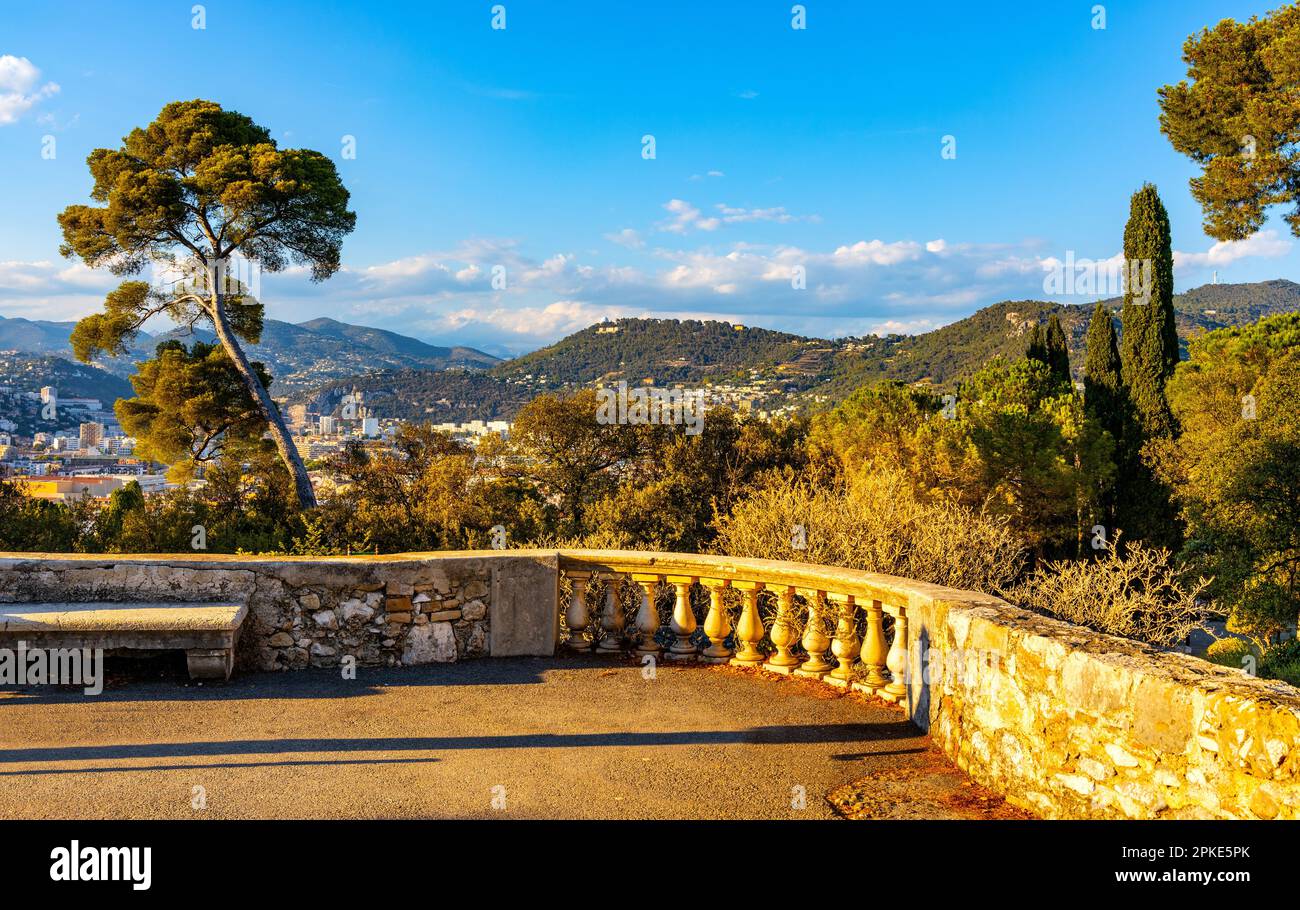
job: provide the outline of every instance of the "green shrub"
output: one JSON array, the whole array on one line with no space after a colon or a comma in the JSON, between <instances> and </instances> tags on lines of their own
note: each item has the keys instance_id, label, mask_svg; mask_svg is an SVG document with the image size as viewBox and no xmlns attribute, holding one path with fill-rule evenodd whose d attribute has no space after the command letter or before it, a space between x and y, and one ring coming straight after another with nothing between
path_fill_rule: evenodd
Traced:
<instances>
[{"instance_id":1,"label":"green shrub","mask_svg":"<svg viewBox=\"0 0 1300 910\"><path fill-rule=\"evenodd\" d=\"M1300 639L1292 639L1271 646L1264 652L1259 665L1259 676L1267 678L1280 679L1300 688Z\"/></svg>"},{"instance_id":2,"label":"green shrub","mask_svg":"<svg viewBox=\"0 0 1300 910\"><path fill-rule=\"evenodd\" d=\"M1246 666L1246 657L1254 657L1254 651L1247 642L1236 638L1229 637L1214 641L1205 652L1205 659L1215 664L1240 670Z\"/></svg>"}]
</instances>

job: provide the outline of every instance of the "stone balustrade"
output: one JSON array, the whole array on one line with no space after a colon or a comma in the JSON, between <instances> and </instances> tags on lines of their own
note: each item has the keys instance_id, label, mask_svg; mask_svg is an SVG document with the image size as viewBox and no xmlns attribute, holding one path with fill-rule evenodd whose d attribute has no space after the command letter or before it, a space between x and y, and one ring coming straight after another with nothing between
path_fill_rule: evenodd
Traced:
<instances>
[{"instance_id":1,"label":"stone balustrade","mask_svg":"<svg viewBox=\"0 0 1300 910\"><path fill-rule=\"evenodd\" d=\"M1300 816L1300 693L1292 687L1023 611L995 597L860 571L797 563L688 554L589 550L516 550L322 558L167 555L0 554L0 602L240 602L249 609L236 659L236 671L334 667L349 659L357 667L407 665L490 656L553 655L561 645L592 660L626 653L641 660L724 663L806 678L894 702L974 779L1046 818L1295 818Z\"/></svg>"},{"instance_id":2,"label":"stone balustrade","mask_svg":"<svg viewBox=\"0 0 1300 910\"><path fill-rule=\"evenodd\" d=\"M642 658L721 663L822 680L832 686L867 693L901 705L906 700L907 598L901 589L889 586L862 587L834 577L838 571L819 567L809 576L788 563L618 551L561 551L560 563L569 591L563 613L565 646L574 651L613 654L625 651ZM691 599L694 591L705 592L708 604L701 624ZM594 614L587 600L594 589L604 603L599 615ZM727 601L729 593L739 606L734 627ZM626 606L629 600L637 605L629 626ZM672 609L660 611L660 600L671 600Z\"/></svg>"}]
</instances>

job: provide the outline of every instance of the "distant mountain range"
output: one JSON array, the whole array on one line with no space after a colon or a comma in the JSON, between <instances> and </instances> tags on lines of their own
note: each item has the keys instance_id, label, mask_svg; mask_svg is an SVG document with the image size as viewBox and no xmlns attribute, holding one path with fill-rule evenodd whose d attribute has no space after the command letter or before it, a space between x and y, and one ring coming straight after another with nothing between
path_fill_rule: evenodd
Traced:
<instances>
[{"instance_id":1,"label":"distant mountain range","mask_svg":"<svg viewBox=\"0 0 1300 910\"><path fill-rule=\"evenodd\" d=\"M438 347L393 332L321 318L298 324L266 319L260 343L246 348L251 360L264 362L274 377L273 393L279 397L318 387L336 379L378 369L442 370L452 366L480 370L501 363L500 359L470 347ZM0 351L73 358L68 339L75 323L42 321L0 317ZM171 338L215 342L214 334L202 329L191 334L177 330L153 335L141 334L132 351L120 358L101 358L94 367L120 378L133 374L135 361L151 356L157 344Z\"/></svg>"},{"instance_id":2,"label":"distant mountain range","mask_svg":"<svg viewBox=\"0 0 1300 910\"><path fill-rule=\"evenodd\" d=\"M651 379L656 385L728 383L737 388L762 380L773 393L762 406L795 403L825 407L835 404L860 386L884 378L943 387L971 374L994 357L1016 358L1024 354L1029 329L1057 314L1066 331L1076 376L1084 363L1086 329L1096 303L1068 304L1028 300L995 303L963 319L925 334L872 336L826 340L717 321L625 319L590 326L553 344L470 377L455 372L392 371L346 378L329 384L316 395L302 394L294 399L328 413L353 386L366 393L367 403L386 416L440 421L507 417L538 393L622 380L635 385ZM1180 341L1202 331L1251 322L1271 313L1300 311L1300 284L1283 279L1258 283L1207 285L1176 295L1174 302ZM1117 323L1122 300L1103 301Z\"/></svg>"},{"instance_id":3,"label":"distant mountain range","mask_svg":"<svg viewBox=\"0 0 1300 910\"><path fill-rule=\"evenodd\" d=\"M829 406L864 384L883 378L945 386L974 372L994 356L1022 356L1029 328L1057 314L1066 330L1076 374L1084 359L1084 338L1094 304L1064 304L1027 300L995 303L959 321L927 333L825 340L730 323L655 319L622 319L591 326L537 351L506 361L468 347L437 347L396 333L322 318L298 324L267 320L260 344L249 347L250 358L266 363L275 377L274 394L325 413L337 408L345 392L355 387L366 393L366 403L382 416L438 422L509 417L538 393L622 380L636 385L649 380L658 385L725 383L738 387L760 382L771 395L763 404L799 403ZM1178 331L1183 342L1197 332L1246 323L1277 312L1300 311L1300 283L1278 280L1247 284L1206 285L1175 296ZM23 386L69 382L70 373L49 368L55 359L71 357L67 339L73 324L0 318L0 351L18 351L6 365L22 374ZM133 370L133 358L127 357L93 366L77 365L79 389L107 400ZM134 360L147 355L172 333L142 338ZM1118 322L1119 299L1104 301ZM52 376L48 383L41 380L41 363ZM211 333L200 332L198 337L211 342Z\"/></svg>"}]
</instances>

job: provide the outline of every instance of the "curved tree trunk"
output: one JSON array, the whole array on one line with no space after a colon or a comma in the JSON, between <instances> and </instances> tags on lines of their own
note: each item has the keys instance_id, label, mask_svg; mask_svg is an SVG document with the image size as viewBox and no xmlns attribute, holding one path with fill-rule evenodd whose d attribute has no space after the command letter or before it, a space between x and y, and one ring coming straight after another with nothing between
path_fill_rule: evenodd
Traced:
<instances>
[{"instance_id":1,"label":"curved tree trunk","mask_svg":"<svg viewBox=\"0 0 1300 910\"><path fill-rule=\"evenodd\" d=\"M212 320L217 337L258 404L267 421L269 430L280 457L293 478L299 506L304 509L313 508L317 505L309 475L275 403L252 369L250 363L230 328L222 300L217 294L212 307Z\"/></svg>"}]
</instances>

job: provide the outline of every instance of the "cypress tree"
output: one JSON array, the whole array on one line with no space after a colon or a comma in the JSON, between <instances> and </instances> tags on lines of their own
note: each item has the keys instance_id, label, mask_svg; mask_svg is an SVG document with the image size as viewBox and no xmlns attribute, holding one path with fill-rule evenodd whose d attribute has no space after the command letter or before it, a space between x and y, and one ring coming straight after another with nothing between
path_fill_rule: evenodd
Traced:
<instances>
[{"instance_id":1,"label":"cypress tree","mask_svg":"<svg viewBox=\"0 0 1300 910\"><path fill-rule=\"evenodd\" d=\"M1046 361L1050 368L1054 379L1065 386L1069 386L1071 382L1071 374L1068 345L1062 325L1057 314L1053 313L1050 318L1045 335L1045 343Z\"/></svg>"},{"instance_id":2,"label":"cypress tree","mask_svg":"<svg viewBox=\"0 0 1300 910\"><path fill-rule=\"evenodd\" d=\"M1180 359L1173 306L1173 258L1168 216L1154 185L1146 184L1132 196L1130 215L1124 231L1124 254L1127 270L1120 343L1121 372L1127 412L1117 454L1116 521L1130 538L1178 549L1182 536L1170 489L1158 479L1144 451L1149 441L1172 438L1176 431L1175 421L1164 388Z\"/></svg>"},{"instance_id":3,"label":"cypress tree","mask_svg":"<svg viewBox=\"0 0 1300 910\"><path fill-rule=\"evenodd\" d=\"M1172 375L1179 359L1178 341L1173 308L1173 258L1168 215L1154 185L1147 183L1132 196L1130 215L1124 231L1123 249L1126 266L1126 286L1121 316L1122 324L1121 353L1123 377L1139 424L1147 437L1168 437L1174 434L1174 419L1165 395L1165 384Z\"/></svg>"},{"instance_id":4,"label":"cypress tree","mask_svg":"<svg viewBox=\"0 0 1300 910\"><path fill-rule=\"evenodd\" d=\"M1086 357L1084 370L1085 412L1099 427L1109 432L1118 442L1122 433L1124 421L1124 392L1117 336L1110 311L1100 301L1095 307L1090 319L1086 341Z\"/></svg>"},{"instance_id":5,"label":"cypress tree","mask_svg":"<svg viewBox=\"0 0 1300 910\"><path fill-rule=\"evenodd\" d=\"M1048 363L1048 357L1046 337L1042 324L1035 324L1030 331L1026 346L1026 357L1032 360L1037 360L1044 363Z\"/></svg>"},{"instance_id":6,"label":"cypress tree","mask_svg":"<svg viewBox=\"0 0 1300 910\"><path fill-rule=\"evenodd\" d=\"M1114 443L1112 463L1121 462L1127 427L1128 408L1126 392L1123 384L1118 341L1111 312L1100 301L1092 312L1086 338L1086 356L1084 368L1084 407L1086 419L1092 426L1109 434ZM1113 533L1116 519L1116 485L1118 478L1106 476L1106 464L1097 464L1092 484L1092 503L1096 519L1108 529L1108 534Z\"/></svg>"}]
</instances>

